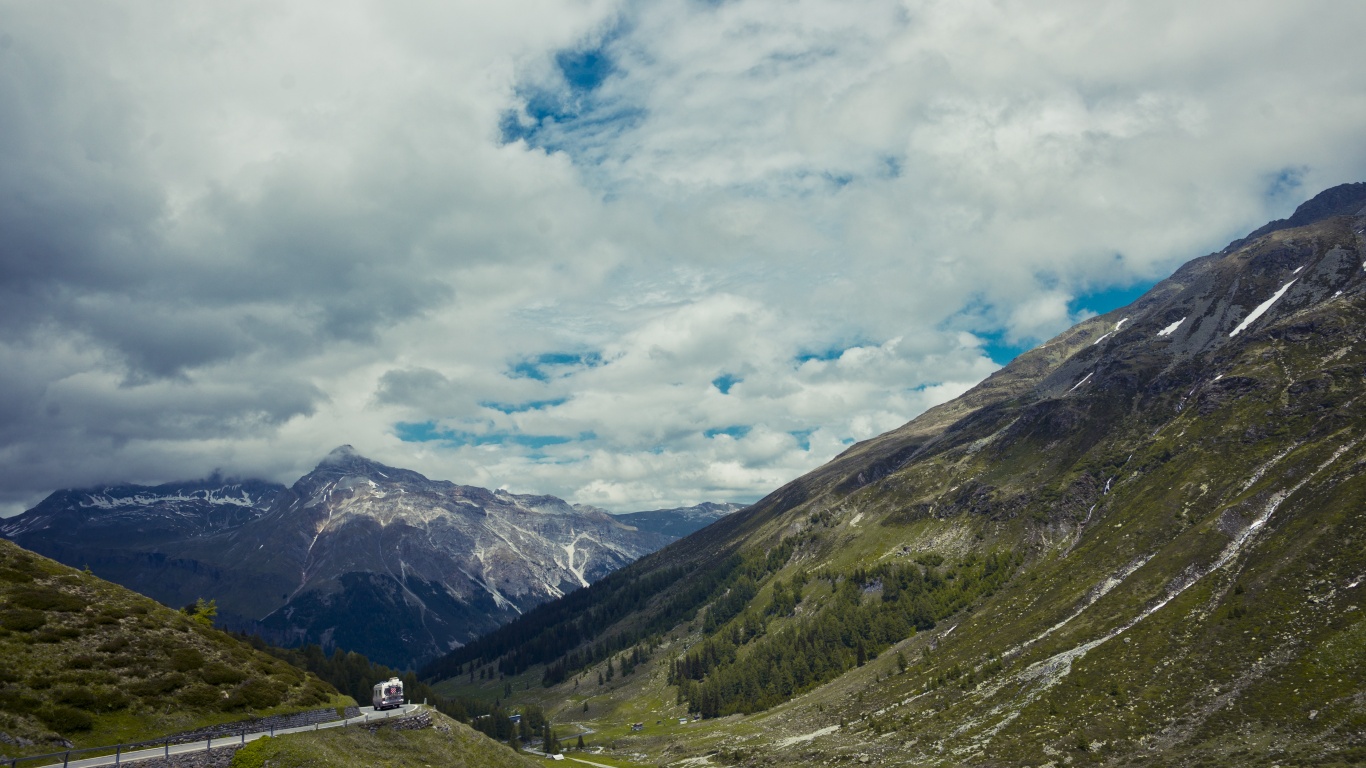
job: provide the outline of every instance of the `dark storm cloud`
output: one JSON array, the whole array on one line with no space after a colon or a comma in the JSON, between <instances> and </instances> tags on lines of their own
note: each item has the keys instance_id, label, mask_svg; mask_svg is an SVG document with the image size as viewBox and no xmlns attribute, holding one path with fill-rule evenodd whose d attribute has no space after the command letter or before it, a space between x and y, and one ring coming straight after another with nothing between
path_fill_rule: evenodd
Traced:
<instances>
[{"instance_id":1,"label":"dark storm cloud","mask_svg":"<svg viewBox=\"0 0 1366 768\"><path fill-rule=\"evenodd\" d=\"M0 177L0 320L11 336L42 330L81 336L118 357L133 380L182 375L186 370L263 350L295 356L333 341L372 342L377 331L452 299L452 291L438 279L417 279L424 265L414 256L430 204L393 195L377 161L355 161L357 171L327 178L286 158L278 160L251 192L214 185L172 217L164 184L149 161L162 139L148 130L128 89L79 56L59 56L39 39L21 37L0 52L0 152L5 161Z\"/></svg>"}]
</instances>

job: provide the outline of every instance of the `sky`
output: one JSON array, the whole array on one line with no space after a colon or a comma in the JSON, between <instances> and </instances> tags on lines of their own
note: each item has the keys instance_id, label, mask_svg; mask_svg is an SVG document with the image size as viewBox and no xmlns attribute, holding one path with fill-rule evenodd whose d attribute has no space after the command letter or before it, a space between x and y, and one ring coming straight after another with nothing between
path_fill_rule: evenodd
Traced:
<instances>
[{"instance_id":1,"label":"sky","mask_svg":"<svg viewBox=\"0 0 1366 768\"><path fill-rule=\"evenodd\" d=\"M1050 0L503 0L495 2L0 2L0 515L17 514L55 489L118 482L158 483L220 474L292 482L340 443L382 462L464 484L552 495L621 512L714 501L751 502L845 450L963 392L1018 354L1084 318L1122 306L1187 260L1216 250L1330 185L1366 179L1366 4L1355 0Z\"/></svg>"}]
</instances>

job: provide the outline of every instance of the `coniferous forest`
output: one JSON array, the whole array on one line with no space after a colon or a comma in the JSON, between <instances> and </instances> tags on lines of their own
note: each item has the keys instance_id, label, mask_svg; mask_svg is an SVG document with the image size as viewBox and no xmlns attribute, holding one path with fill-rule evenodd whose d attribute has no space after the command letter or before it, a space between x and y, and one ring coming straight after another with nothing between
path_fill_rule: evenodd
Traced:
<instances>
[{"instance_id":1,"label":"coniferous forest","mask_svg":"<svg viewBox=\"0 0 1366 768\"><path fill-rule=\"evenodd\" d=\"M805 577L772 582L772 595L762 610L744 608L757 592L752 580L742 578L710 607L704 624L706 639L671 664L669 683L678 686L678 703L687 703L690 710L708 718L764 710L808 690L874 658L886 648L989 595L1009 580L1022 559L1011 552L994 552L985 556L970 555L957 565L946 567L938 555L908 564L884 564L868 570L860 568L848 573L821 572L809 586ZM797 607L818 598L804 599L804 591L821 592L820 604L796 617ZM788 617L793 618L770 632L771 621Z\"/></svg>"}]
</instances>

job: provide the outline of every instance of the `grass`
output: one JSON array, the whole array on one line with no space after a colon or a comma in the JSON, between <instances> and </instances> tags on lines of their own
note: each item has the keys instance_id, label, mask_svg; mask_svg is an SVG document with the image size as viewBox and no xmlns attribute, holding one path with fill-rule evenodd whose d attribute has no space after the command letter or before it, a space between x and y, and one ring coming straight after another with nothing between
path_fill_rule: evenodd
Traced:
<instances>
[{"instance_id":1,"label":"grass","mask_svg":"<svg viewBox=\"0 0 1366 768\"><path fill-rule=\"evenodd\" d=\"M4 750L13 756L51 752L70 742L78 747L135 742L224 722L355 703L312 675L250 647L200 621L122 588L0 540L0 683L0 731L24 746L7 745Z\"/></svg>"},{"instance_id":2,"label":"grass","mask_svg":"<svg viewBox=\"0 0 1366 768\"><path fill-rule=\"evenodd\" d=\"M397 730L381 726L373 734L361 729L334 729L256 740L236 752L231 763L232 768L347 768L358 765L381 765L390 768L527 768L548 762L525 754L514 753L511 748L488 738L465 725L433 712L433 727L420 730Z\"/></svg>"},{"instance_id":3,"label":"grass","mask_svg":"<svg viewBox=\"0 0 1366 768\"><path fill-rule=\"evenodd\" d=\"M655 768L654 764L641 763L614 756L589 751L585 752L565 752L566 762L575 760L610 766L614 768ZM544 763L550 763L550 760L543 760Z\"/></svg>"}]
</instances>

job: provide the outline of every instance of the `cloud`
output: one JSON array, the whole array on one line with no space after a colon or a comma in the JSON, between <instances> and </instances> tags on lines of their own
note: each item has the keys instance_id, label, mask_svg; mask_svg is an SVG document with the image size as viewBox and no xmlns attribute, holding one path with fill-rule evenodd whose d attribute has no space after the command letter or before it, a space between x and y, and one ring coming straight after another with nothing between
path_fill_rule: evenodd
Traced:
<instances>
[{"instance_id":1,"label":"cloud","mask_svg":"<svg viewBox=\"0 0 1366 768\"><path fill-rule=\"evenodd\" d=\"M1353 37L1366 8L1339 0L1190 3L830 0L735 0L729 3L516 0L463 8L429 3L17 5L0 22L0 512L15 512L57 487L121 480L162 481L222 471L292 480L338 443L442 479L553 494L622 511L710 499L752 500L843 450L961 392L1013 354L1083 317L1115 307L1187 259L1218 248L1326 186L1366 178L1366 55Z\"/></svg>"}]
</instances>

